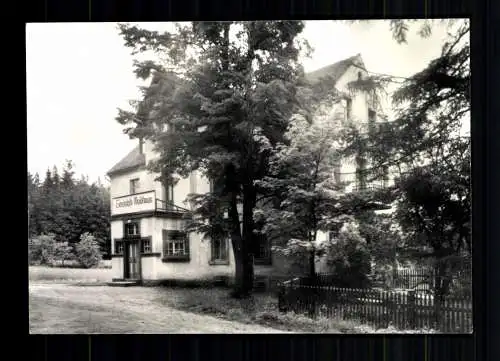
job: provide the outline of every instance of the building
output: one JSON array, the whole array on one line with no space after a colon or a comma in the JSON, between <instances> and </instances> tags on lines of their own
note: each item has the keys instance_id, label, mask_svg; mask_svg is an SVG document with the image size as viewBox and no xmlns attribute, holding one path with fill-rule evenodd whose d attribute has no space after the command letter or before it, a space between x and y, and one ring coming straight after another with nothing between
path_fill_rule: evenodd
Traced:
<instances>
[{"instance_id":1,"label":"building","mask_svg":"<svg viewBox=\"0 0 500 361\"><path fill-rule=\"evenodd\" d=\"M189 193L204 193L210 191L210 182L195 172L172 187L165 187L155 179L157 175L150 173L145 167L155 156L151 141L140 141L140 144L107 172L110 179L111 212L112 267L114 280L153 281L167 279L209 279L223 276L230 277L234 275L234 257L229 240L222 240L211 242L203 240L203 235L195 233L186 233L184 229L190 215L190 205L184 201ZM366 93L353 93L349 91L348 83L368 75L359 54L306 75L310 82L320 82L326 77L333 81L338 91L345 95L343 105L346 119L357 119L361 121L377 121L377 108L370 105L370 100ZM256 275L282 275L294 272L295 265L289 265L284 258L272 253L269 244L263 239L254 251ZM346 181L356 183L356 166L347 160L335 171ZM296 271L300 272L300 264ZM319 237L326 237L325 233Z\"/></svg>"}]
</instances>

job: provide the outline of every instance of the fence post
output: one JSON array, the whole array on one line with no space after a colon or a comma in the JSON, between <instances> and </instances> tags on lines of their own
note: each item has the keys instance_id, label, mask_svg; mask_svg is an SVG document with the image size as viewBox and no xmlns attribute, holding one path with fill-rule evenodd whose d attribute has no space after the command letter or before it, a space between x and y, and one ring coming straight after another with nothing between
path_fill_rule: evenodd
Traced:
<instances>
[{"instance_id":1,"label":"fence post","mask_svg":"<svg viewBox=\"0 0 500 361\"><path fill-rule=\"evenodd\" d=\"M407 307L408 312L408 316L409 326L412 330L416 328L416 291L412 290L408 292L408 298L407 296L408 304L408 309Z\"/></svg>"},{"instance_id":2,"label":"fence post","mask_svg":"<svg viewBox=\"0 0 500 361\"><path fill-rule=\"evenodd\" d=\"M282 282L279 286L278 297L278 310L281 312L286 312L287 306L286 308L285 295L285 286Z\"/></svg>"}]
</instances>

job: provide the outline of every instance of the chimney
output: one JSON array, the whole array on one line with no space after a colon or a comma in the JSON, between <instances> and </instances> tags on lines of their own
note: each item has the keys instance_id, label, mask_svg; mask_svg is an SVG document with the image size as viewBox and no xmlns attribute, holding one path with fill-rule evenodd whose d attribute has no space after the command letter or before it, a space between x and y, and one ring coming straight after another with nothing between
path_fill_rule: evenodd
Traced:
<instances>
[{"instance_id":1,"label":"chimney","mask_svg":"<svg viewBox=\"0 0 500 361\"><path fill-rule=\"evenodd\" d=\"M139 150L140 154L143 154L143 149L144 141L142 137L140 138L139 139Z\"/></svg>"}]
</instances>

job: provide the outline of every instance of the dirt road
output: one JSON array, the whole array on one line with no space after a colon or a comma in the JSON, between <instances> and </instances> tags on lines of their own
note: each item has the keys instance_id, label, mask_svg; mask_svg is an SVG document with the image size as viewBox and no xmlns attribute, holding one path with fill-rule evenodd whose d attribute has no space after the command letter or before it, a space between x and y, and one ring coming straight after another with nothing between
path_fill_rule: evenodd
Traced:
<instances>
[{"instance_id":1,"label":"dirt road","mask_svg":"<svg viewBox=\"0 0 500 361\"><path fill-rule=\"evenodd\" d=\"M36 334L71 333L87 334L92 333L282 333L282 331L255 325L245 324L224 320L209 316L201 315L180 311L161 304L155 301L159 295L159 289L138 287L81 286L68 284L48 283L30 283L29 290L30 333Z\"/></svg>"}]
</instances>

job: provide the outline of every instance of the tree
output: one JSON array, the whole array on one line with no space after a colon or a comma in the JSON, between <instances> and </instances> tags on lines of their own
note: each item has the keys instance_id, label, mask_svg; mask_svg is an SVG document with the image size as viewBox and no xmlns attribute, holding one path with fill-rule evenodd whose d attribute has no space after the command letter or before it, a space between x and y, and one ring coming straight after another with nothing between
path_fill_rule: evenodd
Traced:
<instances>
[{"instance_id":1,"label":"tree","mask_svg":"<svg viewBox=\"0 0 500 361\"><path fill-rule=\"evenodd\" d=\"M271 206L265 203L256 215L256 220L264 224L262 231L275 245L274 249L280 251L288 256L307 254L309 276L314 278L316 257L318 250L316 246L317 235L320 230L329 230L335 221L340 221L339 216L344 216L342 208L342 185L335 182L332 176L340 160L338 137L339 120L335 115L333 104L321 117L318 112L312 124L303 117L294 117L285 136L286 144L280 144L276 147L270 160L270 174L257 183L266 193L278 195L279 204L275 203L276 198L271 199Z\"/></svg>"},{"instance_id":2,"label":"tree","mask_svg":"<svg viewBox=\"0 0 500 361\"><path fill-rule=\"evenodd\" d=\"M80 238L80 242L76 244L75 249L77 258L79 262L83 267L88 268L96 267L102 259L99 245L94 236L87 232L82 234Z\"/></svg>"},{"instance_id":3,"label":"tree","mask_svg":"<svg viewBox=\"0 0 500 361\"><path fill-rule=\"evenodd\" d=\"M110 238L109 231L109 222L110 206L108 190L102 186L88 184L88 178L82 176L78 182L74 180L74 165L72 161L67 161L64 167L62 176L58 175L57 168L53 166L53 171L47 170L46 177L41 186L37 174L34 178L28 173L28 197L29 225L30 237L50 233L55 235L57 242L67 242L71 246L79 242L81 233L93 232L102 248L103 252L109 253Z\"/></svg>"},{"instance_id":4,"label":"tree","mask_svg":"<svg viewBox=\"0 0 500 361\"><path fill-rule=\"evenodd\" d=\"M196 206L196 214L203 222L192 221L190 229L204 232L209 236L221 231L230 235L236 262L236 278L234 296L243 297L250 295L253 284L253 257L251 252L255 227L253 215L259 192L255 182L267 174L270 149L282 139L291 115L301 106L296 91L303 73L297 59L301 49L298 37L305 25L299 21L257 21L253 22L198 22L187 25L178 25L176 31L160 33L121 24L120 29L126 45L138 52L151 50L165 59L164 63L149 61L136 63L136 75L146 80L154 73L151 86L143 89L144 97L142 101L133 103L137 108L132 112L120 110L117 120L128 127L126 131L133 137L146 137L155 141L160 158L151 164L151 169L159 173L164 184L174 183L194 170L198 170L217 184L213 193L204 195L195 195L190 199ZM227 209L228 219L220 216Z\"/></svg>"},{"instance_id":5,"label":"tree","mask_svg":"<svg viewBox=\"0 0 500 361\"><path fill-rule=\"evenodd\" d=\"M40 231L40 186L41 188L38 172L33 176L28 171L28 217L29 237L42 233Z\"/></svg>"},{"instance_id":6,"label":"tree","mask_svg":"<svg viewBox=\"0 0 500 361\"><path fill-rule=\"evenodd\" d=\"M463 255L471 254L470 219L470 137L462 132L462 125L470 117L470 69L469 20L455 20L450 25L449 37L443 45L441 55L429 63L425 69L404 80L400 87L393 95L393 104L397 107L396 118L368 134L351 134L352 138L364 141L374 164L371 170L374 174L383 167L391 167L400 174L392 193L397 209L393 219L404 227L406 244L415 248L412 253L414 257L434 259L437 315L449 288L453 272L463 260ZM401 42L409 28L407 23L401 27Z\"/></svg>"},{"instance_id":7,"label":"tree","mask_svg":"<svg viewBox=\"0 0 500 361\"><path fill-rule=\"evenodd\" d=\"M40 190L40 199L39 197L40 206L38 215L39 221L40 233L47 233L56 234L57 230L57 211L56 207L57 203L55 193L57 192L56 187L53 181L53 175L49 169L46 172L45 178Z\"/></svg>"}]
</instances>

